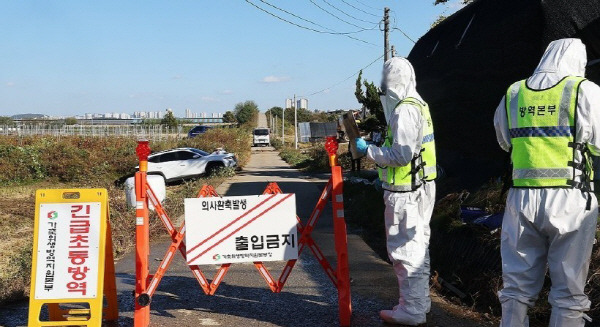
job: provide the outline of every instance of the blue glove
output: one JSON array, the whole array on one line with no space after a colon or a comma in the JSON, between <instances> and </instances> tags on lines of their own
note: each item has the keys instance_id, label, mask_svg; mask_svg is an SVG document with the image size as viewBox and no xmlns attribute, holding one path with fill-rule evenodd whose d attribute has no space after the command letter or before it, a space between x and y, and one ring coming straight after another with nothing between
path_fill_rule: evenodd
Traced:
<instances>
[{"instance_id":1,"label":"blue glove","mask_svg":"<svg viewBox=\"0 0 600 327\"><path fill-rule=\"evenodd\" d=\"M360 138L357 138L355 141L356 148L358 152L364 155L366 155L368 147L367 143L364 139Z\"/></svg>"}]
</instances>

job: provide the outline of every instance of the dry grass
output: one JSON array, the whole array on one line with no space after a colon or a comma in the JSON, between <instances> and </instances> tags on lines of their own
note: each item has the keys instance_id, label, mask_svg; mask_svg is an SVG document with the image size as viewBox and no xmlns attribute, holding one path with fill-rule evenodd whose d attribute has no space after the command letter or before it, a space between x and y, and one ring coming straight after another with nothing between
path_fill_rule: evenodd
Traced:
<instances>
[{"instance_id":1,"label":"dry grass","mask_svg":"<svg viewBox=\"0 0 600 327\"><path fill-rule=\"evenodd\" d=\"M328 155L324 147L324 143L305 143L299 144L298 150L291 146L282 147L280 142L277 141L272 143L280 152L282 159L291 165L296 168L314 172L322 172L330 170ZM338 161L344 170L351 170L351 156L348 150L348 143L340 143L338 150ZM374 162L369 160L366 157L361 159L361 170L375 170L376 166Z\"/></svg>"},{"instance_id":2,"label":"dry grass","mask_svg":"<svg viewBox=\"0 0 600 327\"><path fill-rule=\"evenodd\" d=\"M114 181L119 177L133 172L137 163L135 155L135 141L123 138L83 138L79 137L43 138L30 138L0 137L0 230L0 264L3 268L0 272L0 303L26 297L29 290L34 213L35 191L41 188L90 188L94 187L107 188L109 192L114 251L117 257L130 250L135 239L131 237L135 230L134 210L126 206L124 190L114 185ZM193 139L175 140L151 143L152 150L157 151L175 147L191 146L210 151L218 147L222 147L231 152L236 153L240 165L244 165L250 157L251 134L248 129L214 129L201 136ZM183 199L187 197L195 197L202 184L218 185L233 172L227 170L219 175L181 183L168 188L168 199L163 204L174 221L183 214ZM151 216L151 233L164 235L162 225L159 219Z\"/></svg>"}]
</instances>

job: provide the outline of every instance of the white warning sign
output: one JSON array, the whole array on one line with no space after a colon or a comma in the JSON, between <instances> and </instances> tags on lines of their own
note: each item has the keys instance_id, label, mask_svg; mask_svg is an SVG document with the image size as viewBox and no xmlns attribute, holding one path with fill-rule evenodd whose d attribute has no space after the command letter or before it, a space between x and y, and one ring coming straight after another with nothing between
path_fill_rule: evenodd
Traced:
<instances>
[{"instance_id":1,"label":"white warning sign","mask_svg":"<svg viewBox=\"0 0 600 327\"><path fill-rule=\"evenodd\" d=\"M35 291L35 299L62 299L95 298L97 290L100 235L101 209L101 203L42 203L39 208L39 220Z\"/></svg>"},{"instance_id":2,"label":"white warning sign","mask_svg":"<svg viewBox=\"0 0 600 327\"><path fill-rule=\"evenodd\" d=\"M284 261L298 258L298 242L295 194L268 194L270 195L225 197L212 197L185 199L186 248L188 265L197 265L265 261Z\"/></svg>"}]
</instances>

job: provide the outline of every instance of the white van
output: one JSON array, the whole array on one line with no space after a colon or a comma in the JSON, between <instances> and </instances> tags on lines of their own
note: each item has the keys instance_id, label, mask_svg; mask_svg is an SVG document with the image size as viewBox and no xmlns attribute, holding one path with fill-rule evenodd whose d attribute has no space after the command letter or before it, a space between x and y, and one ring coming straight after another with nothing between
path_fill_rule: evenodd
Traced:
<instances>
[{"instance_id":1,"label":"white van","mask_svg":"<svg viewBox=\"0 0 600 327\"><path fill-rule=\"evenodd\" d=\"M255 128L253 131L253 146L257 146L261 145L270 146L270 132L269 128L265 128L259 127L260 128Z\"/></svg>"}]
</instances>

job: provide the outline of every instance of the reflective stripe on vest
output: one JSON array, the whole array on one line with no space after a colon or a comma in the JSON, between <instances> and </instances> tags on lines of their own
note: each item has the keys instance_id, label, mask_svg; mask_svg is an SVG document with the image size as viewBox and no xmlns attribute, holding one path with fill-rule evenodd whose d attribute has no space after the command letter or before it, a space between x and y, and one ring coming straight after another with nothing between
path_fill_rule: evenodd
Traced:
<instances>
[{"instance_id":1,"label":"reflective stripe on vest","mask_svg":"<svg viewBox=\"0 0 600 327\"><path fill-rule=\"evenodd\" d=\"M384 188L391 191L400 192L412 191L418 188L423 180L429 181L435 179L437 175L435 149L435 142L433 130L433 125L427 104L423 103L416 99L408 98L398 104L398 106L402 104L411 104L418 108L426 122L423 127L422 151L420 155L414 157L410 164L400 167L378 168L380 180L385 183ZM383 147L391 147L394 141L390 127L389 126Z\"/></svg>"},{"instance_id":2,"label":"reflective stripe on vest","mask_svg":"<svg viewBox=\"0 0 600 327\"><path fill-rule=\"evenodd\" d=\"M412 104L419 108L425 123L423 127L422 152L421 152L416 164L420 166L419 173L419 179L427 181L431 181L437 179L437 163L434 132L434 128L428 105L426 103L422 103L418 100L413 98L408 98L403 102Z\"/></svg>"},{"instance_id":3,"label":"reflective stripe on vest","mask_svg":"<svg viewBox=\"0 0 600 327\"><path fill-rule=\"evenodd\" d=\"M571 187L575 175L574 154L574 140L576 121L577 96L579 85L585 79L580 77L566 77L553 87L543 90L533 90L528 88L525 80L514 83L508 90L506 96L506 106L512 149L511 155L513 166L513 186L518 187Z\"/></svg>"}]
</instances>

